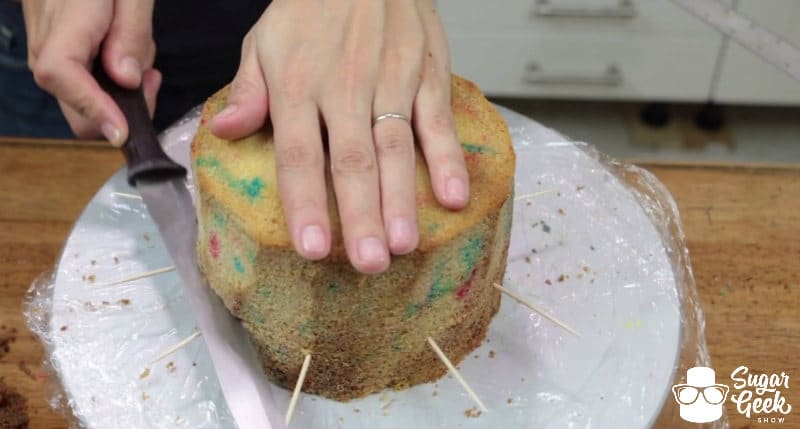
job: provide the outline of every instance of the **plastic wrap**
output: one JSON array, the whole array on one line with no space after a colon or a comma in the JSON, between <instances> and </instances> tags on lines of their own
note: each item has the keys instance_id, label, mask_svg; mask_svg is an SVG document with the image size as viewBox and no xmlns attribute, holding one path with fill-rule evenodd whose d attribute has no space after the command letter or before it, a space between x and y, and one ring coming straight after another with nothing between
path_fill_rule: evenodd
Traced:
<instances>
[{"instance_id":1,"label":"plastic wrap","mask_svg":"<svg viewBox=\"0 0 800 429\"><path fill-rule=\"evenodd\" d=\"M460 370L490 410L479 414L468 397L451 377L402 391L388 391L344 404L303 394L292 425L307 428L494 427L580 428L690 426L681 420L669 389L693 366L710 366L704 335L704 323L676 206L668 192L650 173L600 154L592 146L573 142L519 114L500 108L510 127L517 153L516 200L505 286L532 300L581 333L578 338L505 296L485 342L460 364ZM234 427L201 336L157 363L155 357L195 332L194 321L175 272L169 272L113 286L114 280L170 266L170 259L144 206L119 172L102 187L76 223L53 273L44 275L31 285L25 305L26 319L45 346L45 367L51 370L50 404L68 416L76 427L221 428ZM188 167L188 147L200 116L196 109L160 137L169 155ZM273 393L281 410L287 406L290 393L275 386ZM724 416L710 427L728 427Z\"/></svg>"}]
</instances>

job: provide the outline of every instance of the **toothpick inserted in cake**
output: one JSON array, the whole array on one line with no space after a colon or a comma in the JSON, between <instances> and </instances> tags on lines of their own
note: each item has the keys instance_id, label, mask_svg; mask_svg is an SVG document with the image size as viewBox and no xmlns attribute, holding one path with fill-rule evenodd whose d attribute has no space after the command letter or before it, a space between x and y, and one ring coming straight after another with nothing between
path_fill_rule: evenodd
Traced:
<instances>
[{"instance_id":1,"label":"toothpick inserted in cake","mask_svg":"<svg viewBox=\"0 0 800 429\"><path fill-rule=\"evenodd\" d=\"M174 266L169 266L147 272L138 274L124 278L108 283L99 286L113 286L128 282L145 278L169 272L176 270Z\"/></svg>"},{"instance_id":2,"label":"toothpick inserted in cake","mask_svg":"<svg viewBox=\"0 0 800 429\"><path fill-rule=\"evenodd\" d=\"M550 193L554 193L559 191L556 189L549 189L547 190L540 191L538 192L525 194L515 197L514 200L517 201L528 199L543 195Z\"/></svg>"},{"instance_id":3,"label":"toothpick inserted in cake","mask_svg":"<svg viewBox=\"0 0 800 429\"><path fill-rule=\"evenodd\" d=\"M142 200L142 197L138 195L134 194L127 193L121 192L112 192L112 196L117 196L131 199Z\"/></svg>"},{"instance_id":4,"label":"toothpick inserted in cake","mask_svg":"<svg viewBox=\"0 0 800 429\"><path fill-rule=\"evenodd\" d=\"M580 337L581 335L575 330L563 322L559 320L537 305L530 301L494 282L493 286L497 289L511 297L520 303L526 306L574 335Z\"/></svg>"},{"instance_id":5,"label":"toothpick inserted in cake","mask_svg":"<svg viewBox=\"0 0 800 429\"><path fill-rule=\"evenodd\" d=\"M201 335L200 331L196 331L188 337L184 339L178 343L162 353L151 362L151 365L159 361L180 349L185 346L189 343L196 338Z\"/></svg>"},{"instance_id":6,"label":"toothpick inserted in cake","mask_svg":"<svg viewBox=\"0 0 800 429\"><path fill-rule=\"evenodd\" d=\"M476 402L482 412L487 412L488 410L471 387L467 383L452 363L443 352L433 338L429 336L427 340L434 352L445 365L466 391L471 398Z\"/></svg>"},{"instance_id":7,"label":"toothpick inserted in cake","mask_svg":"<svg viewBox=\"0 0 800 429\"><path fill-rule=\"evenodd\" d=\"M309 367L311 358L311 354L306 354L303 363L296 383L294 388L293 393L285 418L285 425L288 427L295 409L297 401Z\"/></svg>"}]
</instances>

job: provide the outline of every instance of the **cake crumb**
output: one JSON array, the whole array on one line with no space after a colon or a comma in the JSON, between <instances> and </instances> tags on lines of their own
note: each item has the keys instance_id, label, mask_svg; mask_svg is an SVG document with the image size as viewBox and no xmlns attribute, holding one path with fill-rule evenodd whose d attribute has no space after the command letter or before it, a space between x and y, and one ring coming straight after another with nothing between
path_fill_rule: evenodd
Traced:
<instances>
[{"instance_id":1,"label":"cake crumb","mask_svg":"<svg viewBox=\"0 0 800 429\"><path fill-rule=\"evenodd\" d=\"M36 378L32 370L28 367L26 362L21 360L22 361L19 361L17 366L20 370L21 371L32 380L36 380Z\"/></svg>"},{"instance_id":2,"label":"cake crumb","mask_svg":"<svg viewBox=\"0 0 800 429\"><path fill-rule=\"evenodd\" d=\"M508 398L507 400L507 404L512 404L513 400L512 398Z\"/></svg>"},{"instance_id":3,"label":"cake crumb","mask_svg":"<svg viewBox=\"0 0 800 429\"><path fill-rule=\"evenodd\" d=\"M529 256L525 256L524 261L525 259L525 262L530 264L531 262L531 258Z\"/></svg>"},{"instance_id":4,"label":"cake crumb","mask_svg":"<svg viewBox=\"0 0 800 429\"><path fill-rule=\"evenodd\" d=\"M139 375L139 379L143 379L147 378L150 374L150 368L148 367L149 368L145 368L143 372Z\"/></svg>"},{"instance_id":5,"label":"cake crumb","mask_svg":"<svg viewBox=\"0 0 800 429\"><path fill-rule=\"evenodd\" d=\"M6 385L3 377L0 377L0 426L4 429L24 429L28 428L29 419L28 412L27 402L26 398L16 391Z\"/></svg>"},{"instance_id":6,"label":"cake crumb","mask_svg":"<svg viewBox=\"0 0 800 429\"><path fill-rule=\"evenodd\" d=\"M144 401L145 401L149 399L150 397L148 396L146 392L142 392L141 398L143 402Z\"/></svg>"},{"instance_id":7,"label":"cake crumb","mask_svg":"<svg viewBox=\"0 0 800 429\"><path fill-rule=\"evenodd\" d=\"M114 264L119 264L119 258L115 256L114 255L113 260Z\"/></svg>"},{"instance_id":8,"label":"cake crumb","mask_svg":"<svg viewBox=\"0 0 800 429\"><path fill-rule=\"evenodd\" d=\"M545 284L550 285L552 285L552 283L550 279L546 279L545 282Z\"/></svg>"},{"instance_id":9,"label":"cake crumb","mask_svg":"<svg viewBox=\"0 0 800 429\"><path fill-rule=\"evenodd\" d=\"M96 265L96 260L91 260L90 264L93 266Z\"/></svg>"},{"instance_id":10,"label":"cake crumb","mask_svg":"<svg viewBox=\"0 0 800 429\"><path fill-rule=\"evenodd\" d=\"M67 330L68 328L68 326L67 325L63 325L60 327L60 331L62 331L62 332Z\"/></svg>"},{"instance_id":11,"label":"cake crumb","mask_svg":"<svg viewBox=\"0 0 800 429\"><path fill-rule=\"evenodd\" d=\"M118 304L125 306L130 305L132 300L125 298L118 300Z\"/></svg>"},{"instance_id":12,"label":"cake crumb","mask_svg":"<svg viewBox=\"0 0 800 429\"><path fill-rule=\"evenodd\" d=\"M576 187L576 191L579 192L583 190L584 188L585 190L585 186L581 185L579 185Z\"/></svg>"},{"instance_id":13,"label":"cake crumb","mask_svg":"<svg viewBox=\"0 0 800 429\"><path fill-rule=\"evenodd\" d=\"M143 237L145 241L150 241L150 236L146 233L142 235L144 236Z\"/></svg>"},{"instance_id":14,"label":"cake crumb","mask_svg":"<svg viewBox=\"0 0 800 429\"><path fill-rule=\"evenodd\" d=\"M469 418L479 418L482 413L481 411L476 408L478 407L473 407L464 411L464 415Z\"/></svg>"},{"instance_id":15,"label":"cake crumb","mask_svg":"<svg viewBox=\"0 0 800 429\"><path fill-rule=\"evenodd\" d=\"M193 367L196 367L197 365L196 361L195 363L194 361L192 364Z\"/></svg>"},{"instance_id":16,"label":"cake crumb","mask_svg":"<svg viewBox=\"0 0 800 429\"><path fill-rule=\"evenodd\" d=\"M94 283L96 279L96 276L94 274L90 274L86 276L86 280L90 283Z\"/></svg>"},{"instance_id":17,"label":"cake crumb","mask_svg":"<svg viewBox=\"0 0 800 429\"><path fill-rule=\"evenodd\" d=\"M10 345L16 341L16 330L12 330L11 332L7 333L0 334L0 359L1 359L10 352ZM3 325L2 330L6 329L5 325Z\"/></svg>"},{"instance_id":18,"label":"cake crumb","mask_svg":"<svg viewBox=\"0 0 800 429\"><path fill-rule=\"evenodd\" d=\"M496 354L497 353L493 350L490 350L488 355L490 359L491 358L494 358Z\"/></svg>"},{"instance_id":19,"label":"cake crumb","mask_svg":"<svg viewBox=\"0 0 800 429\"><path fill-rule=\"evenodd\" d=\"M175 371L176 369L176 367L173 361L171 361L167 363L166 367L169 373L171 373Z\"/></svg>"},{"instance_id":20,"label":"cake crumb","mask_svg":"<svg viewBox=\"0 0 800 429\"><path fill-rule=\"evenodd\" d=\"M563 282L565 279L566 278L564 274L560 274L560 275L557 280L559 282Z\"/></svg>"},{"instance_id":21,"label":"cake crumb","mask_svg":"<svg viewBox=\"0 0 800 429\"><path fill-rule=\"evenodd\" d=\"M560 209L559 207L558 212L560 215L565 215L565 211L561 208Z\"/></svg>"},{"instance_id":22,"label":"cake crumb","mask_svg":"<svg viewBox=\"0 0 800 429\"><path fill-rule=\"evenodd\" d=\"M478 359L479 358L479 354L478 356L477 354L473 356L475 358L473 359Z\"/></svg>"},{"instance_id":23,"label":"cake crumb","mask_svg":"<svg viewBox=\"0 0 800 429\"><path fill-rule=\"evenodd\" d=\"M433 391L432 395L433 397L437 397L438 395L438 391L434 390L436 391Z\"/></svg>"},{"instance_id":24,"label":"cake crumb","mask_svg":"<svg viewBox=\"0 0 800 429\"><path fill-rule=\"evenodd\" d=\"M355 408L352 410L356 413L360 413L360 409L359 408Z\"/></svg>"}]
</instances>

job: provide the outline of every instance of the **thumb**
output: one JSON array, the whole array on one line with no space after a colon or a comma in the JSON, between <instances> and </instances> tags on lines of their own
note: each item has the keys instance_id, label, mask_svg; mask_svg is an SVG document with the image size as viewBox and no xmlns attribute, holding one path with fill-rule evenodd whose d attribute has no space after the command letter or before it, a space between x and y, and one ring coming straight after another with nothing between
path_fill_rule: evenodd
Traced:
<instances>
[{"instance_id":1,"label":"thumb","mask_svg":"<svg viewBox=\"0 0 800 429\"><path fill-rule=\"evenodd\" d=\"M260 65L252 36L248 35L244 40L239 68L231 84L231 90L227 100L227 107L217 114L212 120L210 125L212 133L221 138L235 140L254 133L264 125L268 112L268 91L262 69Z\"/></svg>"},{"instance_id":2,"label":"thumb","mask_svg":"<svg viewBox=\"0 0 800 429\"><path fill-rule=\"evenodd\" d=\"M142 84L143 71L152 67L155 54L155 46L152 35L152 28L153 0L115 0L113 17L111 25L103 46L102 58L105 69L111 78L121 85L131 89L136 88Z\"/></svg>"}]
</instances>

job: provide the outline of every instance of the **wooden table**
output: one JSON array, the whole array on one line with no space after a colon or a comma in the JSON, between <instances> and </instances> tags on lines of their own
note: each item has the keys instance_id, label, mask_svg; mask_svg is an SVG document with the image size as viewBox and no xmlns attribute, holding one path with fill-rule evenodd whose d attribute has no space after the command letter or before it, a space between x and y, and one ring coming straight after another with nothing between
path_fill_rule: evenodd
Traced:
<instances>
[{"instance_id":1,"label":"wooden table","mask_svg":"<svg viewBox=\"0 0 800 429\"><path fill-rule=\"evenodd\" d=\"M718 382L729 381L728 375L741 364L759 372L786 372L791 378L789 390L783 392L794 409L780 428L800 428L800 390L793 383L800 382L800 201L800 166L760 166L756 167L661 165L644 165L665 183L677 201L682 216L697 284L707 319L707 337ZM27 287L39 274L52 268L61 247L78 215L103 182L124 163L121 154L103 144L88 142L61 142L0 139L0 325L19 330L17 341L10 345L10 353L0 359L0 374L8 384L28 398L32 428L66 428L65 419L48 409L44 399L40 365L42 348L27 331L19 308ZM737 414L734 405L726 403L732 427L772 427Z\"/></svg>"}]
</instances>

